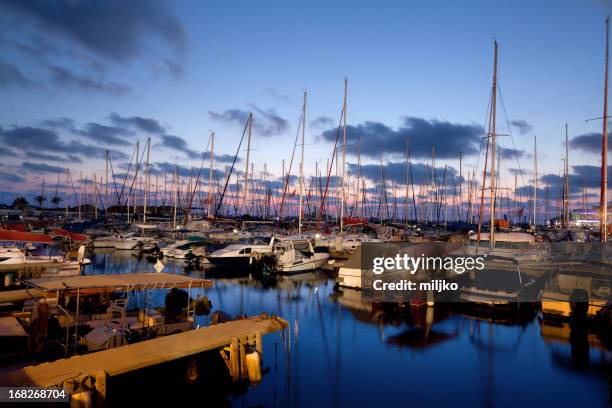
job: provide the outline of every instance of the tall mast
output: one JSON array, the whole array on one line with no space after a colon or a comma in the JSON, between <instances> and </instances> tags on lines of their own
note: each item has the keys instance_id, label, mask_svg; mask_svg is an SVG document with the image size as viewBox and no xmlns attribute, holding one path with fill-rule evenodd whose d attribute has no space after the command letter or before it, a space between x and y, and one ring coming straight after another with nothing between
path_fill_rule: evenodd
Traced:
<instances>
[{"instance_id":1,"label":"tall mast","mask_svg":"<svg viewBox=\"0 0 612 408\"><path fill-rule=\"evenodd\" d=\"M340 233L343 233L344 222L343 222L345 206L345 194L344 190L345 184L345 171L346 149L346 135L347 113L347 98L348 82L348 78L345 78L343 109L343 133L342 156L341 185L341 201L340 224Z\"/></svg>"},{"instance_id":2,"label":"tall mast","mask_svg":"<svg viewBox=\"0 0 612 408\"><path fill-rule=\"evenodd\" d=\"M435 166L435 146L436 145L432 144L432 194L431 199L432 203L431 207L432 223L436 215L438 207L437 183L436 177Z\"/></svg>"},{"instance_id":3,"label":"tall mast","mask_svg":"<svg viewBox=\"0 0 612 408\"><path fill-rule=\"evenodd\" d=\"M462 196L462 179L463 181L462 172L462 152L460 151L459 159L460 165L459 164L460 169L459 182L459 194L458 217L458 221L462 220L461 219L462 207L463 194Z\"/></svg>"},{"instance_id":4,"label":"tall mast","mask_svg":"<svg viewBox=\"0 0 612 408\"><path fill-rule=\"evenodd\" d=\"M355 205L358 211L356 211L357 216L363 217L364 210L363 205L360 205L361 189L362 172L360 152L360 138L357 134L357 163L358 169L356 186L355 195Z\"/></svg>"},{"instance_id":5,"label":"tall mast","mask_svg":"<svg viewBox=\"0 0 612 408\"><path fill-rule=\"evenodd\" d=\"M247 144L246 163L244 181L245 186L244 187L244 199L245 213L248 212L248 206L247 202L248 196L248 191L249 169L250 149L251 143L252 129L253 113L251 112L249 116L248 139Z\"/></svg>"},{"instance_id":6,"label":"tall mast","mask_svg":"<svg viewBox=\"0 0 612 408\"><path fill-rule=\"evenodd\" d=\"M77 201L78 207L78 219L81 220L82 213L82 209L81 204L82 206L83 192L82 171L79 171L79 181L78 179L79 185L79 194L77 197L78 203Z\"/></svg>"},{"instance_id":7,"label":"tall mast","mask_svg":"<svg viewBox=\"0 0 612 408\"><path fill-rule=\"evenodd\" d=\"M569 196L570 192L569 179L569 159L568 136L568 126L566 122L565 127L566 134L565 141L565 146L566 150L565 159L565 175L564 208L565 212L564 213L564 224L567 229L569 226L570 211L569 206Z\"/></svg>"},{"instance_id":8,"label":"tall mast","mask_svg":"<svg viewBox=\"0 0 612 408\"><path fill-rule=\"evenodd\" d=\"M406 179L405 196L404 203L405 201L404 216L404 222L407 226L408 222L408 212L409 206L408 202L409 190L409 175L410 177L409 168L409 159L408 161L409 153L409 140L410 139L406 138Z\"/></svg>"},{"instance_id":9,"label":"tall mast","mask_svg":"<svg viewBox=\"0 0 612 408\"><path fill-rule=\"evenodd\" d=\"M308 92L304 91L303 115L302 126L301 149L300 175L299 184L299 204L298 227L298 234L302 235L301 234L302 228L302 217L303 197L304 159L304 150L305 134L306 112L307 93Z\"/></svg>"},{"instance_id":10,"label":"tall mast","mask_svg":"<svg viewBox=\"0 0 612 408\"><path fill-rule=\"evenodd\" d=\"M175 171L175 175L174 198L173 219L173 231L176 231L177 211L178 197L179 192L178 187L178 166L176 166Z\"/></svg>"},{"instance_id":11,"label":"tall mast","mask_svg":"<svg viewBox=\"0 0 612 408\"><path fill-rule=\"evenodd\" d=\"M96 219L97 221L98 215L97 200L98 196L98 192L97 175L95 174L93 175L94 189L94 194L92 202L94 209L94 219Z\"/></svg>"},{"instance_id":12,"label":"tall mast","mask_svg":"<svg viewBox=\"0 0 612 408\"><path fill-rule=\"evenodd\" d=\"M537 156L537 136L534 135L534 183L533 206L533 213L534 233L537 228L537 199L538 179Z\"/></svg>"},{"instance_id":13,"label":"tall mast","mask_svg":"<svg viewBox=\"0 0 612 408\"><path fill-rule=\"evenodd\" d=\"M212 195L213 188L212 183L213 177L214 155L214 138L215 134L214 131L211 134L211 145L210 158L209 181L208 198L207 213L207 217L210 218L211 216L211 206L213 194Z\"/></svg>"},{"instance_id":14,"label":"tall mast","mask_svg":"<svg viewBox=\"0 0 612 408\"><path fill-rule=\"evenodd\" d=\"M105 176L105 218L108 218L108 214L109 200L108 193L109 171L109 150L106 150L106 155Z\"/></svg>"},{"instance_id":15,"label":"tall mast","mask_svg":"<svg viewBox=\"0 0 612 408\"><path fill-rule=\"evenodd\" d=\"M497 77L498 44L494 40L494 71L493 76L491 118L491 176L490 180L491 200L490 236L490 245L491 249L494 249L495 243L494 233L495 233L495 160L495 148L496 120L496 99Z\"/></svg>"},{"instance_id":16,"label":"tall mast","mask_svg":"<svg viewBox=\"0 0 612 408\"><path fill-rule=\"evenodd\" d=\"M69 170L67 167L65 170L65 217L66 221L68 217L68 210L69 190Z\"/></svg>"},{"instance_id":17,"label":"tall mast","mask_svg":"<svg viewBox=\"0 0 612 408\"><path fill-rule=\"evenodd\" d=\"M601 237L601 241L607 241L607 184L608 180L607 167L608 134L607 127L608 80L609 47L609 15L606 19L606 38L605 61L604 95L604 97L602 143L602 169L600 202L601 214L600 231Z\"/></svg>"},{"instance_id":18,"label":"tall mast","mask_svg":"<svg viewBox=\"0 0 612 408\"><path fill-rule=\"evenodd\" d=\"M140 159L139 146L139 142L140 141L136 142L136 155L135 162L136 164L134 178L134 182L131 184L137 186L138 184L138 175L140 168ZM135 189L132 193L133 209L132 214L133 212L133 217L136 218L136 215L137 197ZM128 198L130 194L128 190Z\"/></svg>"},{"instance_id":19,"label":"tall mast","mask_svg":"<svg viewBox=\"0 0 612 408\"><path fill-rule=\"evenodd\" d=\"M150 184L149 166L150 154L150 143L151 139L150 136L147 140L147 156L145 166L145 185L143 191L144 195L143 202L143 223L147 224L146 223L147 202L147 198L149 190Z\"/></svg>"}]
</instances>

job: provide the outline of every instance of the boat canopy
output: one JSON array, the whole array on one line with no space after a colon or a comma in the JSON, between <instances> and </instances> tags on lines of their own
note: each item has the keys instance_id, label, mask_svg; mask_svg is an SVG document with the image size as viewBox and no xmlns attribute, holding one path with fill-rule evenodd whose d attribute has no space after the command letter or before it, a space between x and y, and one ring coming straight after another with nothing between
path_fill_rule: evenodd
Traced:
<instances>
[{"instance_id":1,"label":"boat canopy","mask_svg":"<svg viewBox=\"0 0 612 408\"><path fill-rule=\"evenodd\" d=\"M12 242L28 242L45 243L50 244L54 242L51 237L45 234L25 232L12 230L0 230L0 241L5 242L9 241Z\"/></svg>"},{"instance_id":2,"label":"boat canopy","mask_svg":"<svg viewBox=\"0 0 612 408\"><path fill-rule=\"evenodd\" d=\"M64 238L68 238L72 240L72 241L83 242L88 240L89 239L86 235L82 234L74 233L61 228L57 228L52 231L54 235L63 237Z\"/></svg>"},{"instance_id":3,"label":"boat canopy","mask_svg":"<svg viewBox=\"0 0 612 408\"><path fill-rule=\"evenodd\" d=\"M130 274L90 275L69 276L67 277L62 276L47 278L31 279L24 282L27 286L32 287L45 292L75 292L80 291L81 294L91 294L108 292L153 289L190 288L207 288L212 287L212 281L205 279L186 277L188 276L164 273L132 273Z\"/></svg>"}]
</instances>

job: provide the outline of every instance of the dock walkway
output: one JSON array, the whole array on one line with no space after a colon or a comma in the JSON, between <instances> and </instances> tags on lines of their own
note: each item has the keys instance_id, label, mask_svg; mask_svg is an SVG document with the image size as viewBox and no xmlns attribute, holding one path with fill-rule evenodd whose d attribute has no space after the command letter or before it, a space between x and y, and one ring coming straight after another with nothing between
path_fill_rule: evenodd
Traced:
<instances>
[{"instance_id":1,"label":"dock walkway","mask_svg":"<svg viewBox=\"0 0 612 408\"><path fill-rule=\"evenodd\" d=\"M237 320L141 342L107 350L27 367L10 372L0 378L0 386L34 386L45 387L60 386L67 381L90 375L96 376L103 371L107 376L115 376L223 347L229 344L233 338L239 338L249 336L256 333L265 334L281 330L288 326L287 320L277 317L260 316Z\"/></svg>"}]
</instances>

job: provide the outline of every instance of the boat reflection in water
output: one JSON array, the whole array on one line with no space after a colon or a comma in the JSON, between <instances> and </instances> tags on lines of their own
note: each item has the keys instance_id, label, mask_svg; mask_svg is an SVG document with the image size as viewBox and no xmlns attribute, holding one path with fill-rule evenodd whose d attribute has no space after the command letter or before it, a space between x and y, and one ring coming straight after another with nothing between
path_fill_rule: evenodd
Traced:
<instances>
[{"instance_id":1,"label":"boat reflection in water","mask_svg":"<svg viewBox=\"0 0 612 408\"><path fill-rule=\"evenodd\" d=\"M551 320L539 312L504 315L462 304L437 302L433 307L414 308L407 304L380 304L362 301L361 292L354 290L334 291L335 277L320 271L261 281L246 274L235 278L213 277L214 287L205 290L215 311L222 311L232 317L263 312L280 315L291 323L287 331L267 337L263 352L264 378L256 387L246 384L218 387L198 383L184 386L173 398L205 398L216 403L249 406L398 406L417 404L432 406L448 405L450 401L468 406L501 405L607 406L612 399L609 386L612 354L603 334L594 332L587 323ZM128 270L153 271L153 264L135 257L115 259L115 252L104 255L93 254L86 273L117 273L123 263ZM169 260L164 272L184 273L184 267ZM197 323L204 325L210 322L211 316L202 316ZM198 277L210 277L208 271L192 271ZM159 376L169 378L161 370Z\"/></svg>"}]
</instances>

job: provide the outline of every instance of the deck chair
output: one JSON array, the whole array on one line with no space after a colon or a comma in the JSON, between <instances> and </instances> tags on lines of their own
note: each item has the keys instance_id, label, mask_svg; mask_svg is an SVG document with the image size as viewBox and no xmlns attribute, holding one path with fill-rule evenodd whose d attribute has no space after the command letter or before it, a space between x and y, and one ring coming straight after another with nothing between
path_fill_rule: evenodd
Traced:
<instances>
[{"instance_id":1,"label":"deck chair","mask_svg":"<svg viewBox=\"0 0 612 408\"><path fill-rule=\"evenodd\" d=\"M122 298L111 301L111 305L107 308L106 326L109 327L113 325L120 325L120 328L123 329L127 326L127 315L126 311L128 299L126 298ZM120 320L115 320L118 318Z\"/></svg>"}]
</instances>

